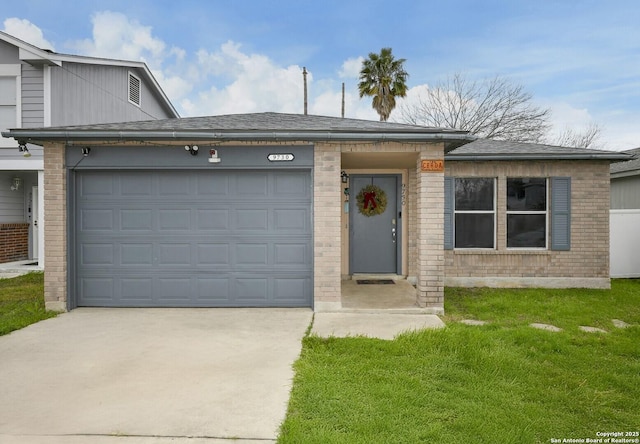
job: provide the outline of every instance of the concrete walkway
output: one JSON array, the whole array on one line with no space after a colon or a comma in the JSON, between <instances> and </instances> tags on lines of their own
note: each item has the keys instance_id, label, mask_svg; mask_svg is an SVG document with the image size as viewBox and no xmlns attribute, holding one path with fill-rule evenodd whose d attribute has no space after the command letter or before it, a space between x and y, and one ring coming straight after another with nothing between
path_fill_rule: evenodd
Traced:
<instances>
[{"instance_id":1,"label":"concrete walkway","mask_svg":"<svg viewBox=\"0 0 640 444\"><path fill-rule=\"evenodd\" d=\"M293 374L292 365L299 355L302 338L312 319L312 312L307 309L85 309L62 314L58 317L38 323L0 338L0 443L30 444L87 443L96 444L199 443L238 442L226 440L241 439L243 443L275 441L281 423L285 416Z\"/></svg>"},{"instance_id":2,"label":"concrete walkway","mask_svg":"<svg viewBox=\"0 0 640 444\"><path fill-rule=\"evenodd\" d=\"M413 314L389 313L381 310L376 313L354 313L350 312L344 313L339 312L321 313L316 313L311 333L321 337L344 337L363 336L374 338L391 340L401 333L419 330L445 327L444 323L438 316L418 313Z\"/></svg>"}]
</instances>

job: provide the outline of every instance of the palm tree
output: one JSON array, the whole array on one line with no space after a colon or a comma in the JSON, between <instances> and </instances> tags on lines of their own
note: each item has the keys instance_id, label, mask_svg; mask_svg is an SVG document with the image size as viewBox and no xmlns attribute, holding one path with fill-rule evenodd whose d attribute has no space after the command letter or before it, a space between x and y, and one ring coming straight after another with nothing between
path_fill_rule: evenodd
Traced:
<instances>
[{"instance_id":1,"label":"palm tree","mask_svg":"<svg viewBox=\"0 0 640 444\"><path fill-rule=\"evenodd\" d=\"M368 58L363 61L358 84L360 98L367 96L373 96L372 106L380 116L380 121L387 121L391 112L396 107L396 102L395 97L405 97L407 90L406 81L408 74L404 69L403 65L406 59L394 59L391 48L382 48L380 54L370 53Z\"/></svg>"}]
</instances>

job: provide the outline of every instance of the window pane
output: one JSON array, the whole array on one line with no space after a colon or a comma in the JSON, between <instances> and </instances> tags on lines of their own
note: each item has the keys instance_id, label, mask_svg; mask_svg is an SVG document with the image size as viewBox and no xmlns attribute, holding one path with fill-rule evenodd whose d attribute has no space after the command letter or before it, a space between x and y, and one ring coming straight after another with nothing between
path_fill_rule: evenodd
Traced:
<instances>
[{"instance_id":1,"label":"window pane","mask_svg":"<svg viewBox=\"0 0 640 444\"><path fill-rule=\"evenodd\" d=\"M546 211L546 178L507 178L507 211Z\"/></svg>"},{"instance_id":2,"label":"window pane","mask_svg":"<svg viewBox=\"0 0 640 444\"><path fill-rule=\"evenodd\" d=\"M543 214L509 214L507 217L507 248L546 248L546 216Z\"/></svg>"},{"instance_id":3,"label":"window pane","mask_svg":"<svg viewBox=\"0 0 640 444\"><path fill-rule=\"evenodd\" d=\"M487 210L492 211L494 208L494 180L491 178L456 178L455 185L455 210Z\"/></svg>"},{"instance_id":4,"label":"window pane","mask_svg":"<svg viewBox=\"0 0 640 444\"><path fill-rule=\"evenodd\" d=\"M455 215L455 248L494 248L494 214L459 213Z\"/></svg>"},{"instance_id":5,"label":"window pane","mask_svg":"<svg viewBox=\"0 0 640 444\"><path fill-rule=\"evenodd\" d=\"M0 77L0 105L16 105L16 77Z\"/></svg>"}]
</instances>

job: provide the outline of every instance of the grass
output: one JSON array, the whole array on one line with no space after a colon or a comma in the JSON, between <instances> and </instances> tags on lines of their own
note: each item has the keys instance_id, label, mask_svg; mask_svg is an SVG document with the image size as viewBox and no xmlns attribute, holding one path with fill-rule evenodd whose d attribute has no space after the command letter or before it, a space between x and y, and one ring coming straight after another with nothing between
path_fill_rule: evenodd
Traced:
<instances>
[{"instance_id":1,"label":"grass","mask_svg":"<svg viewBox=\"0 0 640 444\"><path fill-rule=\"evenodd\" d=\"M549 443L553 439L595 439L599 431L638 431L640 419L640 280L613 280L611 290L545 290L447 289L445 297L446 329L407 333L391 341L362 338L326 339L310 336L304 339L301 357L295 364L296 374L286 419L281 428L278 443ZM532 322L550 323L564 329L559 334L528 327ZM466 317L491 322L484 326L468 326L457 322ZM595 326L608 330L607 334L581 332L579 325ZM610 319L620 319L635 326L625 329L615 329Z\"/></svg>"},{"instance_id":2,"label":"grass","mask_svg":"<svg viewBox=\"0 0 640 444\"><path fill-rule=\"evenodd\" d=\"M0 335L4 335L33 323L56 316L56 312L46 310L44 304L44 274L40 272L36 272L9 279L0 279Z\"/></svg>"}]
</instances>

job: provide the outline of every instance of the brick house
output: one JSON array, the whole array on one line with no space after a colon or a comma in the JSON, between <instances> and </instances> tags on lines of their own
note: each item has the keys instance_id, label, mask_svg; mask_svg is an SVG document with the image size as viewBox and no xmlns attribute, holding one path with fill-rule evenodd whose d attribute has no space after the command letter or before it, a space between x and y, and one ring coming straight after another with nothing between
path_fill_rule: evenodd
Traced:
<instances>
[{"instance_id":1,"label":"brick house","mask_svg":"<svg viewBox=\"0 0 640 444\"><path fill-rule=\"evenodd\" d=\"M415 283L416 303L433 313L443 313L445 285L484 286L609 287L609 163L629 157L620 153L529 144L476 140L465 132L391 123L301 115L262 113L52 128L10 130L2 135L44 146L45 206L50 214L45 232L46 252L45 299L49 308L70 309L80 306L268 306L300 306L322 311L342 309L342 281L356 275L392 276Z\"/></svg>"}]
</instances>

